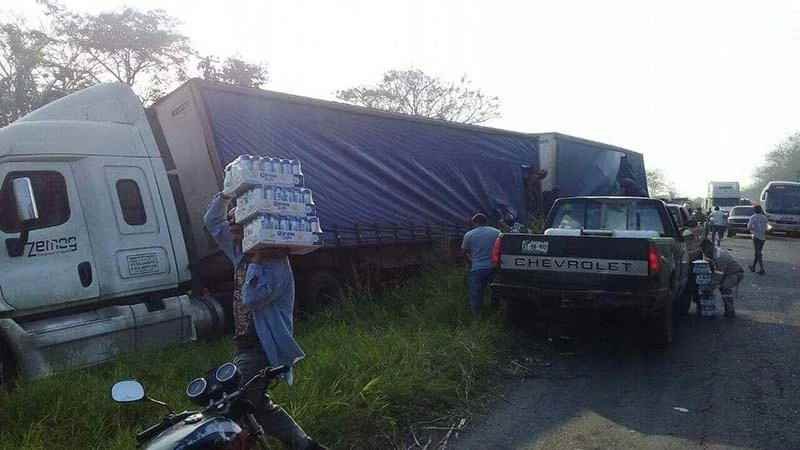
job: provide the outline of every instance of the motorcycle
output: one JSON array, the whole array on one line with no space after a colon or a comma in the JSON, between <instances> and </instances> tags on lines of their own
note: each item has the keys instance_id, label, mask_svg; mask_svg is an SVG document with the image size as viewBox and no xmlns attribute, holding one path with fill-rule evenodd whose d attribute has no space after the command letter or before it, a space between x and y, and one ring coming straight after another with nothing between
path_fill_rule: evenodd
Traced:
<instances>
[{"instance_id":1,"label":"motorcycle","mask_svg":"<svg viewBox=\"0 0 800 450\"><path fill-rule=\"evenodd\" d=\"M202 407L202 409L177 413L165 403L147 396L141 383L135 380L126 380L115 383L111 391L112 399L119 403L131 403L147 400L166 408L169 412L160 422L136 434L137 446L149 450L246 450L258 445L264 450L269 450L265 433L255 417L253 406L245 399L245 394L253 383L263 378L269 383L290 369L287 365L263 369L244 383L240 384L241 374L236 364L229 362L209 372L206 376L192 380L186 388L186 394L192 402Z\"/></svg>"}]
</instances>

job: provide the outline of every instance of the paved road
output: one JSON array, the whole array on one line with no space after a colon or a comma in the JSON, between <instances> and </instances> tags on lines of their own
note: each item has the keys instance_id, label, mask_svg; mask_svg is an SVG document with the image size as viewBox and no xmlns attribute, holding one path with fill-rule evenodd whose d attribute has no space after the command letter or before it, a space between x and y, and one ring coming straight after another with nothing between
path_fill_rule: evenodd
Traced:
<instances>
[{"instance_id":1,"label":"paved road","mask_svg":"<svg viewBox=\"0 0 800 450\"><path fill-rule=\"evenodd\" d=\"M552 345L543 337L534 338L534 343L546 349L545 364L533 358L521 362L534 371L526 378L509 379L504 401L498 401L492 414L476 424L451 447L458 449L509 449L704 448L800 449L800 240L778 237L767 242L765 250L767 275L762 277L747 272L740 289L736 319L702 319L693 314L680 323L673 346L662 352L648 350L628 323L592 322L588 332L585 322L571 340L556 339ZM745 236L722 241L744 264L751 257L752 243Z\"/></svg>"}]
</instances>

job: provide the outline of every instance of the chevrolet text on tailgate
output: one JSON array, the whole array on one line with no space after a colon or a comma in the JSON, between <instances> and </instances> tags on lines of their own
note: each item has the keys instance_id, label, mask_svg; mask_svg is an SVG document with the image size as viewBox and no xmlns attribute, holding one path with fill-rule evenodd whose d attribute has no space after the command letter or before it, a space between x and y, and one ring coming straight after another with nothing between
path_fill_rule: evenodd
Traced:
<instances>
[{"instance_id":1,"label":"chevrolet text on tailgate","mask_svg":"<svg viewBox=\"0 0 800 450\"><path fill-rule=\"evenodd\" d=\"M492 288L495 296L503 301L509 319L517 323L531 322L537 315L547 316L559 311L585 309L628 309L638 314L647 324L656 344L671 343L674 313L686 314L691 304L691 292L687 287L689 264L686 242L693 232L689 229L680 229L661 201L647 198L625 197L575 197L558 200L549 213L544 234L504 234L496 241L493 257L497 272Z\"/></svg>"}]
</instances>

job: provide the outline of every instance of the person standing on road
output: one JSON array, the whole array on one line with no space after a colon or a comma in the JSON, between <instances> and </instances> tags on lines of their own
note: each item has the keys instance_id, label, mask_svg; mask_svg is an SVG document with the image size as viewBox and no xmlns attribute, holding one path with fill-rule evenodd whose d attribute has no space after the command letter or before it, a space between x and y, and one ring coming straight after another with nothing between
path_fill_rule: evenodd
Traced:
<instances>
[{"instance_id":1,"label":"person standing on road","mask_svg":"<svg viewBox=\"0 0 800 450\"><path fill-rule=\"evenodd\" d=\"M234 208L226 214L230 198L218 193L212 201L204 217L204 222L207 230L234 267L234 280L233 303L236 354L234 360L241 373L242 382L249 380L260 370L270 365L275 366L283 365L292 366L305 356L293 336L294 280L286 249L267 249L245 254L241 251L242 226L234 222ZM282 407L272 402L266 391L266 382L262 380L253 384L246 394L248 400L255 408L257 418L265 433L280 440L289 450L315 450L326 449L309 437ZM285 376L288 383L292 384L292 371Z\"/></svg>"},{"instance_id":2,"label":"person standing on road","mask_svg":"<svg viewBox=\"0 0 800 450\"><path fill-rule=\"evenodd\" d=\"M765 243L768 221L763 209L760 205L754 205L754 213L750 218L747 225L747 229L752 235L754 247L754 257L753 264L749 266L751 272L756 272L756 264L758 264L760 268L758 272L759 275L764 275L765 273L763 261L763 248Z\"/></svg>"},{"instance_id":3,"label":"person standing on road","mask_svg":"<svg viewBox=\"0 0 800 450\"><path fill-rule=\"evenodd\" d=\"M474 228L465 234L461 247L470 264L469 283L469 301L471 309L474 315L478 316L483 303L484 292L491 281L494 271L491 260L491 255L494 244L500 233L498 229L487 225L487 217L482 213L476 213L472 219Z\"/></svg>"},{"instance_id":4,"label":"person standing on road","mask_svg":"<svg viewBox=\"0 0 800 450\"><path fill-rule=\"evenodd\" d=\"M715 281L718 285L722 298L726 317L735 317L734 293L744 276L744 271L742 267L728 251L720 247L716 247L710 240L704 239L701 243L701 247L704 257L710 261L715 275ZM716 274L719 274L719 280Z\"/></svg>"},{"instance_id":5,"label":"person standing on road","mask_svg":"<svg viewBox=\"0 0 800 450\"><path fill-rule=\"evenodd\" d=\"M726 230L726 218L724 212L720 210L719 206L715 206L713 211L710 215L710 219L712 232L712 243L716 243L717 246L721 245L721 241L724 234Z\"/></svg>"}]
</instances>

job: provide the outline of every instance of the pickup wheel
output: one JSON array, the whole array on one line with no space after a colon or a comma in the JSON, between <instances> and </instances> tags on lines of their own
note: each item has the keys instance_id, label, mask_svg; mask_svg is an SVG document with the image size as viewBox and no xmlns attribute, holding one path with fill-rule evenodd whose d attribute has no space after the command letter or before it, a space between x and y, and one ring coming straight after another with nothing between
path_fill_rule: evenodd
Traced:
<instances>
[{"instance_id":1,"label":"pickup wheel","mask_svg":"<svg viewBox=\"0 0 800 450\"><path fill-rule=\"evenodd\" d=\"M673 320L673 301L667 301L664 310L651 318L650 325L650 330L653 344L658 347L665 347L672 343L673 337L673 329L674 325Z\"/></svg>"},{"instance_id":2,"label":"pickup wheel","mask_svg":"<svg viewBox=\"0 0 800 450\"><path fill-rule=\"evenodd\" d=\"M688 316L694 296L694 291L697 289L692 285L694 284L689 282L687 286L677 300L676 311L679 316Z\"/></svg>"},{"instance_id":3,"label":"pickup wheel","mask_svg":"<svg viewBox=\"0 0 800 450\"><path fill-rule=\"evenodd\" d=\"M524 302L519 300L502 298L500 302L502 306L504 318L507 323L515 327L522 327L530 323L533 318L531 314L532 310L531 306Z\"/></svg>"}]
</instances>

